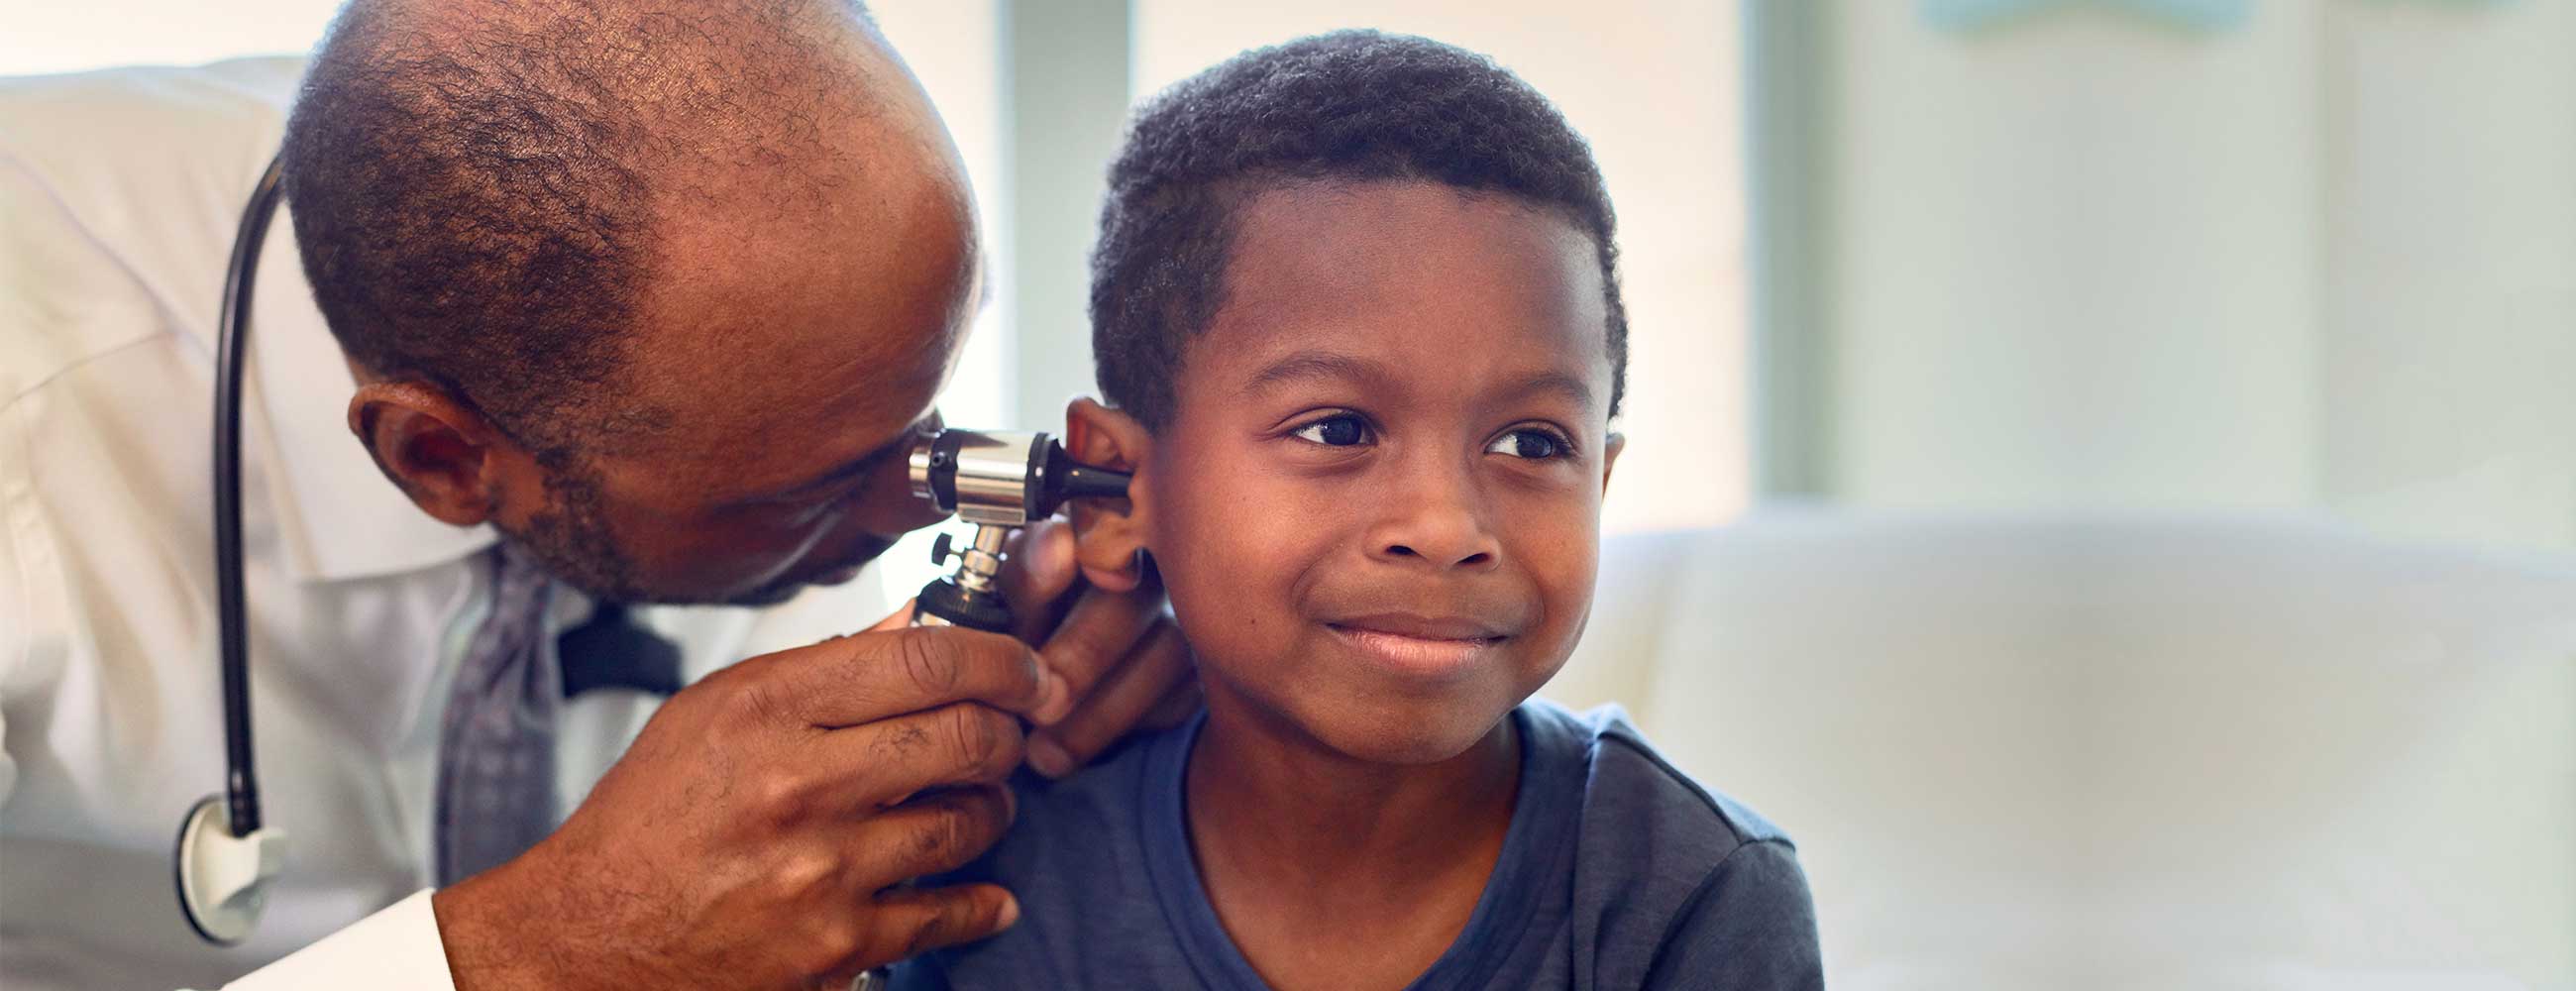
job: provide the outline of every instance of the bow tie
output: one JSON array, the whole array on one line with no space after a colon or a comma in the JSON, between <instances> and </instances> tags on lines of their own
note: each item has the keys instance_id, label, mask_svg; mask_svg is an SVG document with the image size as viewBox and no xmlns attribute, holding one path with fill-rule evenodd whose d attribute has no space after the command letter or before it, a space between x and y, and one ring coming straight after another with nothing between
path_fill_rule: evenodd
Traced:
<instances>
[{"instance_id":1,"label":"bow tie","mask_svg":"<svg viewBox=\"0 0 2576 991\"><path fill-rule=\"evenodd\" d=\"M597 688L628 688L660 696L672 695L682 687L679 645L638 624L623 603L601 601L587 621L560 634L556 643L562 671L564 697L568 699Z\"/></svg>"}]
</instances>

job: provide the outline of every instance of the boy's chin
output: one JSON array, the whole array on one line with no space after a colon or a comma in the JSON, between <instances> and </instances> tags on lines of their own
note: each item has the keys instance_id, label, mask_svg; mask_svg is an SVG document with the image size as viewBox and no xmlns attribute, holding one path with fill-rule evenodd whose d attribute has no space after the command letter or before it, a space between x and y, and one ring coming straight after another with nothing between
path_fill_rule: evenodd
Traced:
<instances>
[{"instance_id":1,"label":"boy's chin","mask_svg":"<svg viewBox=\"0 0 2576 991\"><path fill-rule=\"evenodd\" d=\"M1522 698L1514 697L1471 703L1458 700L1406 700L1381 698L1355 700L1320 711L1301 712L1294 717L1310 735L1329 748L1353 759L1387 766L1429 766L1459 757L1487 738Z\"/></svg>"}]
</instances>

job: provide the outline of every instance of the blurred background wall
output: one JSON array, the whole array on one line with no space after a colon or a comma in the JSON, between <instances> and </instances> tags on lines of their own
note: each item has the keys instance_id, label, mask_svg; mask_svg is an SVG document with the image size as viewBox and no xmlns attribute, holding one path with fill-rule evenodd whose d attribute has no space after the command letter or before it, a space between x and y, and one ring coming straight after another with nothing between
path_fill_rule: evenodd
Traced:
<instances>
[{"instance_id":1,"label":"blurred background wall","mask_svg":"<svg viewBox=\"0 0 2576 991\"><path fill-rule=\"evenodd\" d=\"M1242 48L1347 25L1424 33L1489 53L1548 93L1593 142L1618 205L1635 342L1628 455L1604 521L1611 534L1719 524L1764 501L1888 508L2181 508L2322 511L2387 535L2492 546L2576 548L2576 216L2576 3L2558 0L1413 0L1227 5L1186 0L879 0L871 6L941 107L973 173L1001 284L946 404L954 422L1044 425L1089 384L1083 271L1106 160L1130 103ZM337 5L329 0L248 0L220 5L107 0L19 7L0 36L1 74L309 49Z\"/></svg>"},{"instance_id":2,"label":"blurred background wall","mask_svg":"<svg viewBox=\"0 0 2576 991\"><path fill-rule=\"evenodd\" d=\"M1755 113L1763 119L1756 197L1777 196L1756 239L1787 256L1764 261L1765 338L1779 345L1763 368L1765 491L1868 506L2322 508L2389 535L2515 546L2576 547L2576 177L2576 6L2569 3L2280 0L2240 3L1837 3L1755 3Z\"/></svg>"}]
</instances>

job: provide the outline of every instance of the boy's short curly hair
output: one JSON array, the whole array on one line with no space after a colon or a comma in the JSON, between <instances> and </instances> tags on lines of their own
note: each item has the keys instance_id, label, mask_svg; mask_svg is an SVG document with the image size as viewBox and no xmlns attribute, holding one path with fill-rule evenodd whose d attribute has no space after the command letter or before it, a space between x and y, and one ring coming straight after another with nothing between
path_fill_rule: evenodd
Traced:
<instances>
[{"instance_id":1,"label":"boy's short curly hair","mask_svg":"<svg viewBox=\"0 0 2576 991\"><path fill-rule=\"evenodd\" d=\"M1153 429L1169 423L1186 342L1206 329L1224 301L1225 276L1237 211L1259 193L1290 183L1339 180L1417 179L1520 199L1561 213L1595 240L1606 299L1606 345L1614 372L1609 410L1615 417L1624 388L1628 331L1616 275L1615 215L1588 145L1543 95L1486 57L1426 38L1352 29L1245 52L1166 90L1137 112L1111 173L1092 265L1090 308L1097 382L1106 399Z\"/></svg>"}]
</instances>

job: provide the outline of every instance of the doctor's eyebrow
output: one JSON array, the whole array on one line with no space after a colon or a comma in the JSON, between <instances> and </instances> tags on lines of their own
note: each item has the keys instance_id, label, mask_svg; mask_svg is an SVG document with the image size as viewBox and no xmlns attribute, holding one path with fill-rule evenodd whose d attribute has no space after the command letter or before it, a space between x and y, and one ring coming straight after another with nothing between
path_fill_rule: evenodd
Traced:
<instances>
[{"instance_id":1,"label":"doctor's eyebrow","mask_svg":"<svg viewBox=\"0 0 2576 991\"><path fill-rule=\"evenodd\" d=\"M918 424L908 426L893 439L831 470L823 476L782 489L751 497L746 502L771 502L815 493L872 473L888 459L904 451L919 432Z\"/></svg>"}]
</instances>

